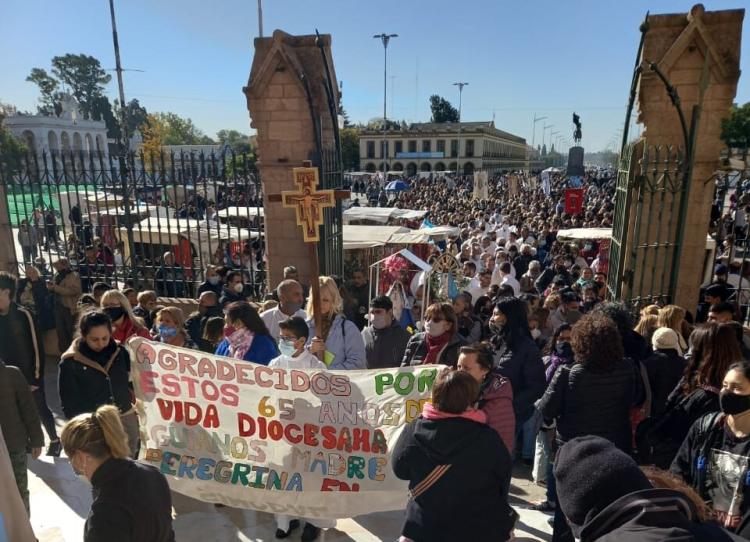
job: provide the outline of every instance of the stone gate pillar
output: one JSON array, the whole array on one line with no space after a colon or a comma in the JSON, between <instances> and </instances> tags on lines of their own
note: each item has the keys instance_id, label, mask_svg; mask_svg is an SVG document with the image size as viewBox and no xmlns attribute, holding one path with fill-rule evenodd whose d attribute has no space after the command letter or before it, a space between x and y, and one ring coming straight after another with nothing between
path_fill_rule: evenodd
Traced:
<instances>
[{"instance_id":1,"label":"stone gate pillar","mask_svg":"<svg viewBox=\"0 0 750 542\"><path fill-rule=\"evenodd\" d=\"M311 280L307 249L302 239L302 233L296 222L294 210L283 208L280 202L270 202L268 196L286 190L296 190L292 178L292 168L302 166L303 160L312 160L316 166L317 153L316 132L319 134L322 148L331 148L333 144L333 129L323 82L326 78L324 63L314 35L295 36L276 30L271 38L255 38L255 54L248 83L244 90L252 126L257 132L258 163L264 194L265 229L268 261L268 284L271 289L281 280L284 266L293 265L298 268L301 281L309 285ZM321 35L320 39L331 72L334 100L338 104L338 88L333 69L330 35Z\"/></svg>"},{"instance_id":2,"label":"stone gate pillar","mask_svg":"<svg viewBox=\"0 0 750 542\"><path fill-rule=\"evenodd\" d=\"M6 188L4 184L0 182L0 270L10 272L15 274L18 273L18 264L15 249L15 242L8 208Z\"/></svg>"},{"instance_id":3,"label":"stone gate pillar","mask_svg":"<svg viewBox=\"0 0 750 542\"><path fill-rule=\"evenodd\" d=\"M649 27L644 42L642 62L655 62L668 79L677 89L689 129L693 107L701 101L702 105L695 144L694 162L680 258L676 264L678 272L678 287L673 302L693 311L697 305L706 253L706 239L714 188L712 175L719 165L719 157L723 145L720 139L721 120L728 116L736 91L739 74L740 43L744 10L733 10L706 12L701 4L697 4L687 14L651 15L648 20ZM679 117L660 79L645 65L638 89L639 121L646 127L643 133L648 145L685 145ZM665 210L655 207L649 212L658 214Z\"/></svg>"}]
</instances>

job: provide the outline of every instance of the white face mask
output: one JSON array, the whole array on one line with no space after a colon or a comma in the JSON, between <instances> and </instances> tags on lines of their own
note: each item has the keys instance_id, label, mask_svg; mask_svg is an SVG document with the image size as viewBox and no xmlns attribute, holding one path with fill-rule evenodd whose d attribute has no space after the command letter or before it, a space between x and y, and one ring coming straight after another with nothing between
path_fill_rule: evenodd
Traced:
<instances>
[{"instance_id":1,"label":"white face mask","mask_svg":"<svg viewBox=\"0 0 750 542\"><path fill-rule=\"evenodd\" d=\"M234 291L238 293L242 293L244 289L244 284L242 283L238 283L233 286Z\"/></svg>"},{"instance_id":2,"label":"white face mask","mask_svg":"<svg viewBox=\"0 0 750 542\"><path fill-rule=\"evenodd\" d=\"M425 332L426 332L433 337L437 337L443 334L446 330L446 321L437 322L437 323L431 320L427 320L424 325Z\"/></svg>"}]
</instances>

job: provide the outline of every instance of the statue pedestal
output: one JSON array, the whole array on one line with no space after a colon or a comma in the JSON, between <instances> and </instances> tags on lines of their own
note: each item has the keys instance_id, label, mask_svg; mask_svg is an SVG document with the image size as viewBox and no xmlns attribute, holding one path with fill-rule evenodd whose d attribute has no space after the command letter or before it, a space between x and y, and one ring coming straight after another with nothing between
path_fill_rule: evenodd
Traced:
<instances>
[{"instance_id":1,"label":"statue pedestal","mask_svg":"<svg viewBox=\"0 0 750 542\"><path fill-rule=\"evenodd\" d=\"M584 149L580 146L574 146L569 149L569 153L566 174L569 177L583 177L585 173L584 164Z\"/></svg>"}]
</instances>

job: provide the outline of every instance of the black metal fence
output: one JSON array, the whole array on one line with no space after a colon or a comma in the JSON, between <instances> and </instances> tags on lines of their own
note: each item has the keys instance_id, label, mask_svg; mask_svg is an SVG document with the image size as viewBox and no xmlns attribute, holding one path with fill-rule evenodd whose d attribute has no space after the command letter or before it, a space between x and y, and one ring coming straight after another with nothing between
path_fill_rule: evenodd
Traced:
<instances>
[{"instance_id":1,"label":"black metal fence","mask_svg":"<svg viewBox=\"0 0 750 542\"><path fill-rule=\"evenodd\" d=\"M0 185L7 200L8 216L0 216L0 221L10 225L13 230L19 273L32 263L49 275L51 262L66 256L81 275L84 288L100 281L119 287L130 285L139 289L154 289L161 295L181 297L195 295L209 264L243 270L254 296L261 297L265 291L263 198L259 174L250 158L228 151L217 154L160 152L151 154L131 153L123 160L99 153L59 152L28 155L13 172L0 166Z\"/></svg>"}]
</instances>

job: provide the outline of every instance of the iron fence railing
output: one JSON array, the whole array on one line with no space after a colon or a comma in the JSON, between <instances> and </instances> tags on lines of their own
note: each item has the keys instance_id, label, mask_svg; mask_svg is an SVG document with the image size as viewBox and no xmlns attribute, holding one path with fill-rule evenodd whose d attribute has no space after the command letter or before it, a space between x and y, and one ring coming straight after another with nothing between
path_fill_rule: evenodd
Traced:
<instances>
[{"instance_id":1,"label":"iron fence railing","mask_svg":"<svg viewBox=\"0 0 750 542\"><path fill-rule=\"evenodd\" d=\"M30 264L41 266L43 273L49 274L51 262L67 256L86 284L102 281L116 287L128 285L141 289L155 289L160 295L194 296L209 265L243 269L254 296L260 299L265 291L263 198L260 177L250 157L226 150L215 154L175 152L130 153L125 161L93 152L61 152L29 154L14 171L0 167L0 185L7 201L8 214L0 219L12 228L16 246L15 255L20 274ZM167 254L171 252L176 266L169 266ZM0 155L0 165L11 163Z\"/></svg>"}]
</instances>

